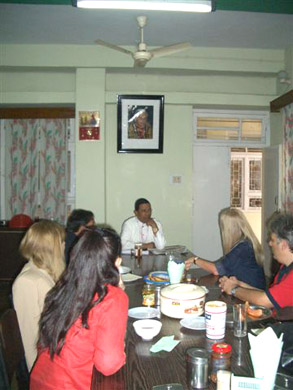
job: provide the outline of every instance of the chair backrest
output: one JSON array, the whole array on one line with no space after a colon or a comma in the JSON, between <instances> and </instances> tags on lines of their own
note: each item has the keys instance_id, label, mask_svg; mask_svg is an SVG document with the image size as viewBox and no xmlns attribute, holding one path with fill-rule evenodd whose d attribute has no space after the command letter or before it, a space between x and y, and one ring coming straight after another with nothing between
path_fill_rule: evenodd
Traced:
<instances>
[{"instance_id":1,"label":"chair backrest","mask_svg":"<svg viewBox=\"0 0 293 390\"><path fill-rule=\"evenodd\" d=\"M26 367L24 350L20 332L17 318L16 313L14 309L10 308L3 312L0 318L0 343L2 358L6 371L6 375L10 384L14 373L16 373L17 379L22 389L28 388L28 371Z\"/></svg>"}]
</instances>

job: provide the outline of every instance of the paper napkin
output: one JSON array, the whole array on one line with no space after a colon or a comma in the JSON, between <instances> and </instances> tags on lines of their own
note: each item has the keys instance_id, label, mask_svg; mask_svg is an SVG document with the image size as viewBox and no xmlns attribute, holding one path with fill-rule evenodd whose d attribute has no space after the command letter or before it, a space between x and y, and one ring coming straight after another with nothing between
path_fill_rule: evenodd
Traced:
<instances>
[{"instance_id":1,"label":"paper napkin","mask_svg":"<svg viewBox=\"0 0 293 390\"><path fill-rule=\"evenodd\" d=\"M272 328L268 327L262 332L257 336L255 336L249 333L248 336L251 349L250 350L250 354L254 370L254 374L256 378L263 378L263 388L269 390L273 389L276 375L279 363L282 350L283 342L283 334L278 338Z\"/></svg>"},{"instance_id":2,"label":"paper napkin","mask_svg":"<svg viewBox=\"0 0 293 390\"><path fill-rule=\"evenodd\" d=\"M174 335L172 336L167 336L163 337L156 343L150 348L150 351L155 353L163 350L169 352L175 348L180 341L181 340L174 340Z\"/></svg>"},{"instance_id":3,"label":"paper napkin","mask_svg":"<svg viewBox=\"0 0 293 390\"><path fill-rule=\"evenodd\" d=\"M122 278L123 282L129 282L137 280L142 278L142 276L136 275L129 273L125 274L122 274Z\"/></svg>"}]
</instances>

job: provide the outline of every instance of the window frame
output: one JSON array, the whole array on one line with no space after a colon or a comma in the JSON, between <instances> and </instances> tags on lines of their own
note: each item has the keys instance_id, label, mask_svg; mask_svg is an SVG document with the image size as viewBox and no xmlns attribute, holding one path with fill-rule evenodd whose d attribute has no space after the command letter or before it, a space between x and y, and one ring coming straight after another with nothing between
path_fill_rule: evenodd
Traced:
<instances>
[{"instance_id":1,"label":"window frame","mask_svg":"<svg viewBox=\"0 0 293 390\"><path fill-rule=\"evenodd\" d=\"M261 171L262 169L262 152L253 152L247 151L245 152L231 151L230 160L243 160L242 191L243 194L242 207L235 207L245 212L249 211L250 212L259 212L263 206L257 207L253 207L249 206L249 200L252 198L262 198L262 190L250 190L249 187L250 177L249 162L253 160L261 161ZM262 171L261 173L261 179L262 177Z\"/></svg>"},{"instance_id":2,"label":"window frame","mask_svg":"<svg viewBox=\"0 0 293 390\"><path fill-rule=\"evenodd\" d=\"M243 147L256 148L265 147L269 146L270 134L270 117L268 111L257 111L239 110L203 109L199 109L193 108L193 140L194 144L201 145L199 144L206 145L220 146ZM226 140L204 139L197 139L197 124L198 118L205 118L203 117L216 118L231 118L241 120L249 119L253 120L258 119L263 123L261 141L247 141L241 140L240 136L240 132L238 131L238 140Z\"/></svg>"}]
</instances>

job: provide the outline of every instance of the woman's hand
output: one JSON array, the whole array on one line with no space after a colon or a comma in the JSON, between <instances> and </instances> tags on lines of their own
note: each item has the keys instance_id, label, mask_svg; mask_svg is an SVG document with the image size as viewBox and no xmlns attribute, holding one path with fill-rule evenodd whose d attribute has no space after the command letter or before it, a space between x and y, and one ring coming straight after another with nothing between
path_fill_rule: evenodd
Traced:
<instances>
[{"instance_id":1,"label":"woman's hand","mask_svg":"<svg viewBox=\"0 0 293 390\"><path fill-rule=\"evenodd\" d=\"M229 295L231 295L231 289L240 284L237 278L233 276L233 277L228 278L227 276L222 276L219 281L219 285L221 289L221 291L226 293Z\"/></svg>"}]
</instances>

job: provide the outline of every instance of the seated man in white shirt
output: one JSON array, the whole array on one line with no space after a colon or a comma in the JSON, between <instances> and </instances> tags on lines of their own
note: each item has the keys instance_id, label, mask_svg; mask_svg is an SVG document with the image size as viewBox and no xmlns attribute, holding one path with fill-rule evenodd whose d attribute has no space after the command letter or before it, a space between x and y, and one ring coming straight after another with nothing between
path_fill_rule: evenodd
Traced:
<instances>
[{"instance_id":1,"label":"seated man in white shirt","mask_svg":"<svg viewBox=\"0 0 293 390\"><path fill-rule=\"evenodd\" d=\"M153 248L162 249L165 247L166 241L163 234L162 225L158 221L151 217L152 211L150 202L147 199L141 198L136 200L134 213L136 217L131 217L126 220L123 224L121 233L122 249L125 250L129 249L133 249L136 243L142 243L142 249L149 249Z\"/></svg>"}]
</instances>

